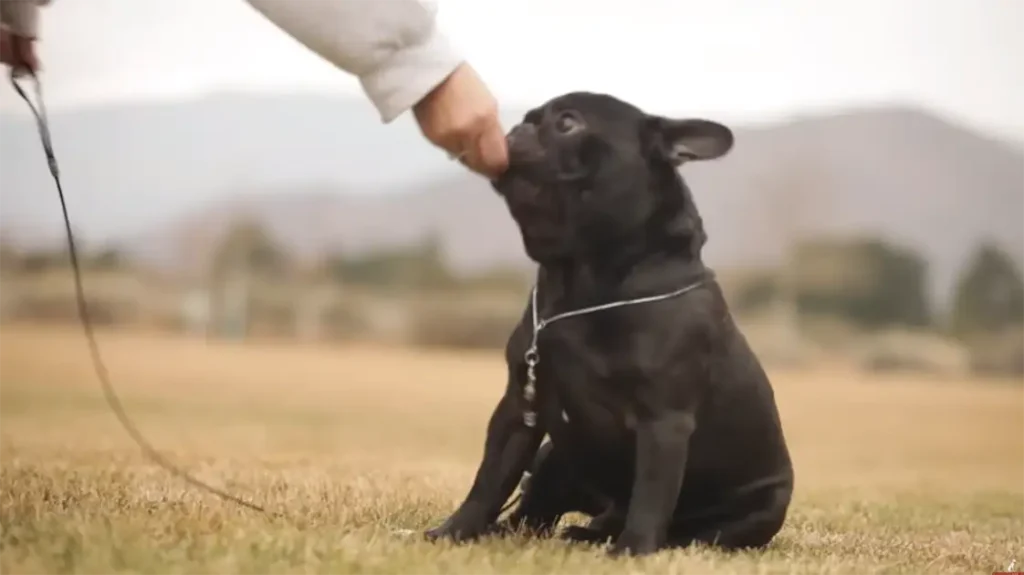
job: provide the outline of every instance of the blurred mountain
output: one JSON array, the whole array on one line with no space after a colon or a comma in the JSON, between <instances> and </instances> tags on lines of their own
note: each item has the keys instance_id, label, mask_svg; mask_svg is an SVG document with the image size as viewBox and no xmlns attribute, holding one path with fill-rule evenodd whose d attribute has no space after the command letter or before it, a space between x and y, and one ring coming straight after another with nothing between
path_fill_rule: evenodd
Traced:
<instances>
[{"instance_id":1,"label":"blurred mountain","mask_svg":"<svg viewBox=\"0 0 1024 575\"><path fill-rule=\"evenodd\" d=\"M382 127L370 106L361 100L310 96L224 95L195 101L79 110L53 116L53 132L72 215L80 235L91 244L121 243L131 254L151 264L185 271L203 261L204 244L224 232L231 219L246 214L262 220L286 244L307 259L334 250L357 251L376 246L414 241L427 233L439 234L454 264L463 269L525 261L517 233L502 204L481 178L465 173L423 142L409 118ZM732 154L719 161L685 167L683 173L694 192L710 236L705 253L713 266L762 265L776 259L794 231L876 234L918 249L930 262L934 293L944 300L961 265L981 240L993 239L1024 263L1024 154L1020 147L973 131L914 107L892 106L805 117L770 126L733 126L738 137ZM0 233L21 245L43 246L62 241L59 208L30 119L4 115L0 125ZM521 110L506 113L510 123L523 115Z\"/></svg>"}]
</instances>

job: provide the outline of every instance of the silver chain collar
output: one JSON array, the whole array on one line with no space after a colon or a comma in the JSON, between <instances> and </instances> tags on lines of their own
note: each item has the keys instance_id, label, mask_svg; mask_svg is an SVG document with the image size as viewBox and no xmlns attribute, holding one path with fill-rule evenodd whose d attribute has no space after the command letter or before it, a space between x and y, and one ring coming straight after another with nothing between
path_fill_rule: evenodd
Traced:
<instances>
[{"instance_id":1,"label":"silver chain collar","mask_svg":"<svg viewBox=\"0 0 1024 575\"><path fill-rule=\"evenodd\" d=\"M536 283L531 292L532 332L532 338L531 345L524 354L524 359L527 366L527 380L522 394L528 405L523 415L524 423L527 427L535 427L537 420L537 414L533 404L536 394L536 376L535 369L540 359L537 344L540 331L549 325L557 321L568 318L625 306L647 303L670 299L684 294L704 284L708 278L704 278L675 291L657 295L627 300L622 300L560 313L545 319L540 319L538 315L537 297L538 289Z\"/></svg>"}]
</instances>

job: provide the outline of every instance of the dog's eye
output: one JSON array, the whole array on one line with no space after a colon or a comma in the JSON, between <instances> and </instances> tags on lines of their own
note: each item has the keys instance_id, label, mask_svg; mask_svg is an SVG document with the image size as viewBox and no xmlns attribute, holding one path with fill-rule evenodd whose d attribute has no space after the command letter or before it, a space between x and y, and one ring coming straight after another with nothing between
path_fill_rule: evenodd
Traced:
<instances>
[{"instance_id":1,"label":"dog's eye","mask_svg":"<svg viewBox=\"0 0 1024 575\"><path fill-rule=\"evenodd\" d=\"M567 112L560 115L556 120L555 126L557 131L563 135L573 133L583 128L584 126L582 120L572 113Z\"/></svg>"}]
</instances>

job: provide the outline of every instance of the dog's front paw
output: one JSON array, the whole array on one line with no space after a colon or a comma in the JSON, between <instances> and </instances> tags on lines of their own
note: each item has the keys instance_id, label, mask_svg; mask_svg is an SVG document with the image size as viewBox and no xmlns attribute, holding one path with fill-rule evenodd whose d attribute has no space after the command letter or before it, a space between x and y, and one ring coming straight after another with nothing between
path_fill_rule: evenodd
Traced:
<instances>
[{"instance_id":1,"label":"dog's front paw","mask_svg":"<svg viewBox=\"0 0 1024 575\"><path fill-rule=\"evenodd\" d=\"M560 535L561 539L575 543L594 544L602 544L607 542L612 539L612 535L605 532L582 526L573 525L565 528Z\"/></svg>"},{"instance_id":2,"label":"dog's front paw","mask_svg":"<svg viewBox=\"0 0 1024 575\"><path fill-rule=\"evenodd\" d=\"M496 523L488 534L503 537L549 538L553 533L555 525L550 522L538 522L513 514L513 515Z\"/></svg>"},{"instance_id":3,"label":"dog's front paw","mask_svg":"<svg viewBox=\"0 0 1024 575\"><path fill-rule=\"evenodd\" d=\"M610 550L609 554L614 557L623 556L640 556L655 553L658 549L658 545L655 537L625 531L619 536Z\"/></svg>"},{"instance_id":4,"label":"dog's front paw","mask_svg":"<svg viewBox=\"0 0 1024 575\"><path fill-rule=\"evenodd\" d=\"M449 540L457 543L472 540L488 532L488 523L472 514L460 509L439 526L429 530L424 533L425 538L429 541Z\"/></svg>"},{"instance_id":5,"label":"dog's front paw","mask_svg":"<svg viewBox=\"0 0 1024 575\"><path fill-rule=\"evenodd\" d=\"M456 543L468 541L475 539L483 533L486 529L473 526L467 526L457 525L449 520L439 526L429 530L424 533L424 537L429 541L434 542L442 540L449 540Z\"/></svg>"}]
</instances>

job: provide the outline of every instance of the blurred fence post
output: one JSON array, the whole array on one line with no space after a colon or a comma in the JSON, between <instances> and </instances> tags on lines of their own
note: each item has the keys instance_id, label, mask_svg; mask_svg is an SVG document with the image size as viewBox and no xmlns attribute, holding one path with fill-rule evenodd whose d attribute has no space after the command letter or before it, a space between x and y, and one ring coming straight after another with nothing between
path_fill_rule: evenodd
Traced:
<instances>
[{"instance_id":1,"label":"blurred fence post","mask_svg":"<svg viewBox=\"0 0 1024 575\"><path fill-rule=\"evenodd\" d=\"M235 339L244 339L248 331L249 317L248 318L250 292L248 275L245 270L235 270L225 283L224 292L224 308L226 312L221 319L222 323L218 331L228 338Z\"/></svg>"},{"instance_id":2,"label":"blurred fence post","mask_svg":"<svg viewBox=\"0 0 1024 575\"><path fill-rule=\"evenodd\" d=\"M196 289L186 293L183 303L182 308L185 326L188 333L195 336L204 335L209 332L209 326L211 318L210 313L210 293L206 290Z\"/></svg>"}]
</instances>

